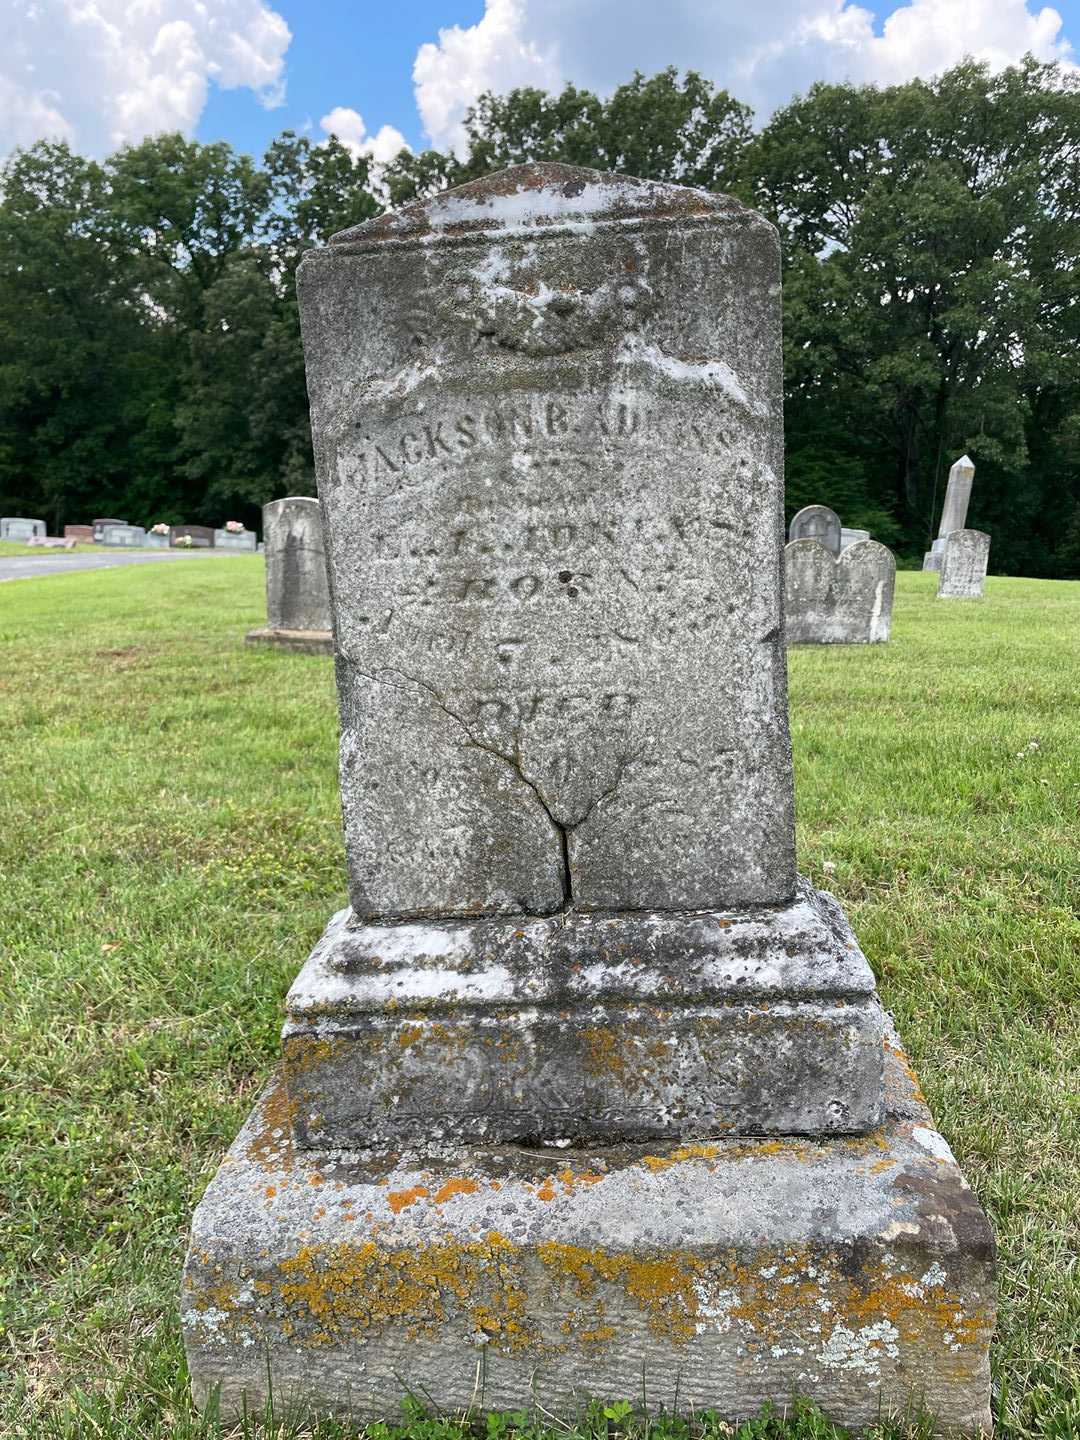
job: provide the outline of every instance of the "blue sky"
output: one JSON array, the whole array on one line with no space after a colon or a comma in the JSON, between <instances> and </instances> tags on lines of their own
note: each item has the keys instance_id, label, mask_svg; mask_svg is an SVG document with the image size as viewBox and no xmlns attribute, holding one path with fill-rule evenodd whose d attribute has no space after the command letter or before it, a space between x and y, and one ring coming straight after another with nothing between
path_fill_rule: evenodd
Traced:
<instances>
[{"instance_id":1,"label":"blue sky","mask_svg":"<svg viewBox=\"0 0 1080 1440\"><path fill-rule=\"evenodd\" d=\"M753 106L760 119L817 79L888 84L935 73L971 53L1000 69L1028 52L1074 65L1080 56L1080 0L1060 0L1054 9L1033 0L676 0L390 0L152 0L5 0L0 7L0 155L41 138L63 138L83 153L99 155L158 131L177 130L258 153L284 128L337 134L347 143L386 159L401 144L460 145L462 116L479 93L527 84L555 90L568 81L605 93L638 70L693 67Z\"/></svg>"},{"instance_id":2,"label":"blue sky","mask_svg":"<svg viewBox=\"0 0 1080 1440\"><path fill-rule=\"evenodd\" d=\"M385 6L351 0L280 0L273 6L283 16L294 36L287 54L287 99L281 107L267 111L249 89L225 90L213 88L196 132L202 140L227 139L239 148L260 153L280 130L311 125L317 131L319 119L339 104L358 110L372 131L387 122L400 131L412 148L422 148L424 139L413 93L412 65L420 44L436 40L440 26L476 24L484 14L483 0L396 0Z\"/></svg>"}]
</instances>

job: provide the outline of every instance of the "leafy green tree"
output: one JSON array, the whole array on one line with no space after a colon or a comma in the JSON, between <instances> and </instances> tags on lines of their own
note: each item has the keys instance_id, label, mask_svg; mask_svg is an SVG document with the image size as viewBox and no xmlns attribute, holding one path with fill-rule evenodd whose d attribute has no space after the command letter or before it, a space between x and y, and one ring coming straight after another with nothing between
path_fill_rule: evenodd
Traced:
<instances>
[{"instance_id":1,"label":"leafy green tree","mask_svg":"<svg viewBox=\"0 0 1080 1440\"><path fill-rule=\"evenodd\" d=\"M686 72L681 78L673 67L647 78L638 73L605 100L568 84L557 97L529 87L500 96L483 94L466 116L467 156L463 161L431 151L403 155L389 168L387 180L393 203L429 194L511 165L533 161L555 161L718 190L731 189L737 183L751 132L751 110L695 72Z\"/></svg>"},{"instance_id":2,"label":"leafy green tree","mask_svg":"<svg viewBox=\"0 0 1080 1440\"><path fill-rule=\"evenodd\" d=\"M107 178L103 167L74 155L65 144L42 143L13 155L3 168L0 215L0 502L6 512L42 514L52 529L91 514L122 512L133 472L158 465L157 444L171 445L170 407L171 379L141 301L131 260L116 243L110 219Z\"/></svg>"},{"instance_id":3,"label":"leafy green tree","mask_svg":"<svg viewBox=\"0 0 1080 1440\"><path fill-rule=\"evenodd\" d=\"M747 163L757 201L782 227L786 256L788 451L797 472L802 450L816 448L824 411L847 437L839 455L863 463L868 499L895 518L910 554L920 552L936 525L949 461L966 449L980 466L970 519L975 525L997 519L994 559L998 565L1052 567L1053 538L1078 499L1075 474L1063 492L1042 483L1029 464L1032 435L1047 429L1038 416L1073 414L1079 358L1074 301L1080 287L1080 88L1067 71L1031 60L995 75L977 63L962 64L936 80L880 89L820 85L776 114L755 142ZM1035 529L1040 543L1018 547L1013 535Z\"/></svg>"}]
</instances>

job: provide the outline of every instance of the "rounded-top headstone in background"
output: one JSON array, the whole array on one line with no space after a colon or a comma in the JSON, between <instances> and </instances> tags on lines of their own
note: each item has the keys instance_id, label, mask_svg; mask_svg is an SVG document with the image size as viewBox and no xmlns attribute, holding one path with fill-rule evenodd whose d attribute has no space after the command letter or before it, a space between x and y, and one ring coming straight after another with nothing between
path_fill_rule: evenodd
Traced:
<instances>
[{"instance_id":1,"label":"rounded-top headstone in background","mask_svg":"<svg viewBox=\"0 0 1080 1440\"><path fill-rule=\"evenodd\" d=\"M895 557L886 547L871 539L856 541L835 557L818 541L802 540L789 543L785 552L785 622L787 644L859 644L887 642L890 635L896 572Z\"/></svg>"},{"instance_id":2,"label":"rounded-top headstone in background","mask_svg":"<svg viewBox=\"0 0 1080 1440\"><path fill-rule=\"evenodd\" d=\"M795 514L789 525L788 538L789 542L803 539L816 541L827 549L834 557L840 553L842 529L840 519L836 512L827 506L814 504L804 507Z\"/></svg>"}]
</instances>

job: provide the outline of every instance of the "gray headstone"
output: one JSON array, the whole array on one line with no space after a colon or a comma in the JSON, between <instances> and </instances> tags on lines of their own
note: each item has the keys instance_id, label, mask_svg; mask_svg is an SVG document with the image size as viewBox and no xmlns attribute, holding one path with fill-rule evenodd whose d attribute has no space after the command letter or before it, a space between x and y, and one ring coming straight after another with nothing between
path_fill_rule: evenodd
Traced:
<instances>
[{"instance_id":1,"label":"gray headstone","mask_svg":"<svg viewBox=\"0 0 1080 1440\"><path fill-rule=\"evenodd\" d=\"M330 632L331 619L322 518L318 500L310 497L286 497L263 506L263 532L265 541L268 625L273 629Z\"/></svg>"},{"instance_id":2,"label":"gray headstone","mask_svg":"<svg viewBox=\"0 0 1080 1440\"><path fill-rule=\"evenodd\" d=\"M685 908L783 902L793 895L792 783L779 588L783 480L778 253L773 227L728 197L548 165L507 171L505 196L495 186L445 196L346 232L304 258L298 279L317 469L334 599L342 723L341 782L352 904L361 915L442 916L605 908Z\"/></svg>"},{"instance_id":3,"label":"gray headstone","mask_svg":"<svg viewBox=\"0 0 1080 1440\"><path fill-rule=\"evenodd\" d=\"M171 527L170 544L175 548L180 538L190 538L193 548L209 548L214 546L215 531L210 527L195 525L181 525Z\"/></svg>"},{"instance_id":4,"label":"gray headstone","mask_svg":"<svg viewBox=\"0 0 1080 1440\"><path fill-rule=\"evenodd\" d=\"M0 521L0 539L15 541L24 541L34 537L45 536L47 531L45 520L19 517L2 517Z\"/></svg>"},{"instance_id":5,"label":"gray headstone","mask_svg":"<svg viewBox=\"0 0 1080 1440\"><path fill-rule=\"evenodd\" d=\"M213 531L213 543L215 548L242 551L256 551L257 538L254 532L245 530L237 532L231 531L224 528L218 528Z\"/></svg>"},{"instance_id":6,"label":"gray headstone","mask_svg":"<svg viewBox=\"0 0 1080 1440\"><path fill-rule=\"evenodd\" d=\"M790 523L788 535L789 541L804 539L815 540L826 548L832 555L839 555L841 548L841 533L842 529L839 517L830 507L815 504L805 507L797 512Z\"/></svg>"},{"instance_id":7,"label":"gray headstone","mask_svg":"<svg viewBox=\"0 0 1080 1440\"><path fill-rule=\"evenodd\" d=\"M848 548L853 544L859 541L870 539L870 532L866 530L842 527L840 534L840 547L841 551Z\"/></svg>"},{"instance_id":8,"label":"gray headstone","mask_svg":"<svg viewBox=\"0 0 1080 1440\"><path fill-rule=\"evenodd\" d=\"M945 538L954 532L965 528L975 468L970 458L965 454L950 467L944 506L938 532L939 538Z\"/></svg>"},{"instance_id":9,"label":"gray headstone","mask_svg":"<svg viewBox=\"0 0 1080 1440\"><path fill-rule=\"evenodd\" d=\"M171 538L169 534L155 533L152 531L147 531L145 539L145 544L151 548L169 548L171 542Z\"/></svg>"},{"instance_id":10,"label":"gray headstone","mask_svg":"<svg viewBox=\"0 0 1080 1440\"><path fill-rule=\"evenodd\" d=\"M127 520L113 517L95 518L92 523L93 540L97 543L102 543L105 527L110 526L122 526L127 524Z\"/></svg>"},{"instance_id":11,"label":"gray headstone","mask_svg":"<svg viewBox=\"0 0 1080 1440\"><path fill-rule=\"evenodd\" d=\"M372 1419L395 1411L404 1387L443 1409L468 1404L476 1368L462 1346L483 1347L484 1405L577 1416L581 1396L678 1385L684 1402L736 1421L801 1389L854 1429L923 1404L949 1429L989 1425L987 1348L994 1321L990 1233L884 1024L871 972L834 899L793 878L781 582L782 508L778 251L772 227L725 197L551 165L517 167L364 225L304 258L298 282L333 601L352 909L335 916L287 996L282 1070L204 1196L193 1222L181 1313L193 1393L231 1415L273 1393L303 1395L304 1409ZM882 547L863 540L834 564L848 570Z\"/></svg>"},{"instance_id":12,"label":"gray headstone","mask_svg":"<svg viewBox=\"0 0 1080 1440\"><path fill-rule=\"evenodd\" d=\"M874 540L859 540L835 558L817 541L801 540L790 543L785 550L785 605L786 637L789 644L853 644L886 642L889 638L894 595L896 564L892 552Z\"/></svg>"},{"instance_id":13,"label":"gray headstone","mask_svg":"<svg viewBox=\"0 0 1080 1440\"><path fill-rule=\"evenodd\" d=\"M99 543L112 546L141 547L146 544L146 532L143 527L124 524L105 524L102 528Z\"/></svg>"},{"instance_id":14,"label":"gray headstone","mask_svg":"<svg viewBox=\"0 0 1080 1440\"><path fill-rule=\"evenodd\" d=\"M938 598L957 598L968 599L981 597L987 570L991 536L981 531L962 529L952 532L947 536L941 568L938 592Z\"/></svg>"}]
</instances>

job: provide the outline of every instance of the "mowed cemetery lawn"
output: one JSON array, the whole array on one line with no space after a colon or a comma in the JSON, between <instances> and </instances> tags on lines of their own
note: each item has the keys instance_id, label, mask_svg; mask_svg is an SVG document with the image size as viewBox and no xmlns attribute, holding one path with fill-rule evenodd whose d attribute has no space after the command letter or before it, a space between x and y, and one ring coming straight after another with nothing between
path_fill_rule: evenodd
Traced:
<instances>
[{"instance_id":1,"label":"mowed cemetery lawn","mask_svg":"<svg viewBox=\"0 0 1080 1440\"><path fill-rule=\"evenodd\" d=\"M264 620L262 559L67 574L0 585L0 938L3 942L0 1347L4 1365L0 1431L24 1436L187 1437L230 1432L192 1413L175 1313L188 1217L276 1058L284 992L331 913L346 901L336 773L336 708L330 660L244 648L244 631ZM992 1217L1000 1246L1001 1312L993 1366L1001 1438L1080 1436L1080 832L1080 584L990 578L984 602L936 602L933 575L901 573L889 646L797 649L790 656L801 870L842 899L947 1137ZM824 1436L833 1430L807 1414L786 1428L771 1423L740 1433ZM455 1426L413 1418L408 1433L431 1440ZM578 1428L597 1435L610 1425L597 1411Z\"/></svg>"}]
</instances>

